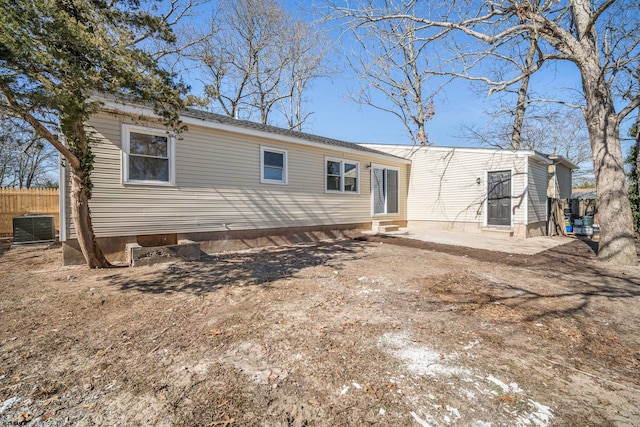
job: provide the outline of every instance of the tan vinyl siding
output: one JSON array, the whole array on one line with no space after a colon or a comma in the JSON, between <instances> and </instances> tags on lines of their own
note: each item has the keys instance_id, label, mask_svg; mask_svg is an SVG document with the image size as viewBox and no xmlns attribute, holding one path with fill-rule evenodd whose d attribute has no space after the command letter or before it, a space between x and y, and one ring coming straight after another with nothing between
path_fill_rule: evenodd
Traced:
<instances>
[{"instance_id":1,"label":"tan vinyl siding","mask_svg":"<svg viewBox=\"0 0 640 427\"><path fill-rule=\"evenodd\" d=\"M528 191L529 195L529 205L528 212L529 224L533 224L539 222L547 220L547 190L549 177L548 176L548 165L531 160L529 162L529 187Z\"/></svg>"},{"instance_id":2,"label":"tan vinyl siding","mask_svg":"<svg viewBox=\"0 0 640 427\"><path fill-rule=\"evenodd\" d=\"M487 172L508 170L512 172L512 220L514 224L525 224L526 182L526 157L510 151L436 147L368 145L367 146L396 155L403 155L412 160L408 200L407 221L425 221L468 222L482 224L486 222L485 216L486 186ZM476 184L479 177L481 184Z\"/></svg>"},{"instance_id":3,"label":"tan vinyl siding","mask_svg":"<svg viewBox=\"0 0 640 427\"><path fill-rule=\"evenodd\" d=\"M360 223L371 222L370 170L367 163L386 163L363 154L344 153L337 150L311 147L225 132L192 125L176 141L176 187L123 184L121 166L121 124L133 122L129 117L99 112L89 122L99 142L95 145L96 167L93 174L94 190L90 204L95 231L98 237L150 234L237 230ZM347 193L325 193L324 156L359 161L359 194ZM288 185L262 184L260 180L260 145L287 150L288 156ZM389 158L388 165L398 167L403 171L400 185L401 197L400 214L388 215L390 219L406 219L407 165ZM73 237L72 224L68 223Z\"/></svg>"},{"instance_id":4,"label":"tan vinyl siding","mask_svg":"<svg viewBox=\"0 0 640 427\"><path fill-rule=\"evenodd\" d=\"M559 190L559 199L567 199L571 198L572 188L572 170L561 164L557 164L555 165L557 185Z\"/></svg>"}]
</instances>

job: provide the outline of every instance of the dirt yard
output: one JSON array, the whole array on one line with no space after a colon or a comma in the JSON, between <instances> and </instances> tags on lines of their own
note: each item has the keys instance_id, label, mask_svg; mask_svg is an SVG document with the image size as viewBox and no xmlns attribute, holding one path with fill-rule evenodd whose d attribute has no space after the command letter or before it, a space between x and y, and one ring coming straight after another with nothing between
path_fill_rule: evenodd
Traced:
<instances>
[{"instance_id":1,"label":"dirt yard","mask_svg":"<svg viewBox=\"0 0 640 427\"><path fill-rule=\"evenodd\" d=\"M91 271L83 267L61 267L61 249L37 247L7 250L0 255L0 425L221 426L640 426L640 268L617 269L597 263L588 244L578 240L536 256L514 255L390 238L370 238L210 256L199 262Z\"/></svg>"}]
</instances>

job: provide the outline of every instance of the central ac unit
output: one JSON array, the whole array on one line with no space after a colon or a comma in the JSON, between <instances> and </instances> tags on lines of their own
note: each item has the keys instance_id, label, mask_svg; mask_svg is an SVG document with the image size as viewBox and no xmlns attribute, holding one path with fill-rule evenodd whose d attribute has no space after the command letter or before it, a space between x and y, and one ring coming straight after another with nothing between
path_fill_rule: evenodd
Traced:
<instances>
[{"instance_id":1,"label":"central ac unit","mask_svg":"<svg viewBox=\"0 0 640 427\"><path fill-rule=\"evenodd\" d=\"M35 243L46 242L50 242L55 240L55 226L54 217L50 215L25 215L21 216L13 217L13 244L20 244Z\"/></svg>"}]
</instances>

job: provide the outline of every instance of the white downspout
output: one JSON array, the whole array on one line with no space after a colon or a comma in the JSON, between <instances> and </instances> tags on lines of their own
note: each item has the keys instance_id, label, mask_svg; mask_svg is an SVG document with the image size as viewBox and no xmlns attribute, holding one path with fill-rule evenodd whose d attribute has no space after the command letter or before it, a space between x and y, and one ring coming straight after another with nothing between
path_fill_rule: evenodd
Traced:
<instances>
[{"instance_id":1,"label":"white downspout","mask_svg":"<svg viewBox=\"0 0 640 427\"><path fill-rule=\"evenodd\" d=\"M66 159L59 153L59 224L60 228L59 233L59 238L60 242L65 242L67 239L66 208L66 176L65 171ZM57 138L66 146L64 136L61 132Z\"/></svg>"}]
</instances>

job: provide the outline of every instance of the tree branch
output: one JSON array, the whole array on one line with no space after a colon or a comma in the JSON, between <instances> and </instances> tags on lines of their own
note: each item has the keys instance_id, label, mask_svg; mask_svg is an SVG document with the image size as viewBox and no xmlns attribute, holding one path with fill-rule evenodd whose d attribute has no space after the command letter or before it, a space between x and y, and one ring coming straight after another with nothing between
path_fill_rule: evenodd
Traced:
<instances>
[{"instance_id":1,"label":"tree branch","mask_svg":"<svg viewBox=\"0 0 640 427\"><path fill-rule=\"evenodd\" d=\"M75 169L80 169L81 164L79 159L52 133L37 119L31 114L22 108L12 95L10 88L4 83L0 83L0 89L3 93L12 112L30 124L36 131L39 134L52 144L69 162L70 166Z\"/></svg>"}]
</instances>

